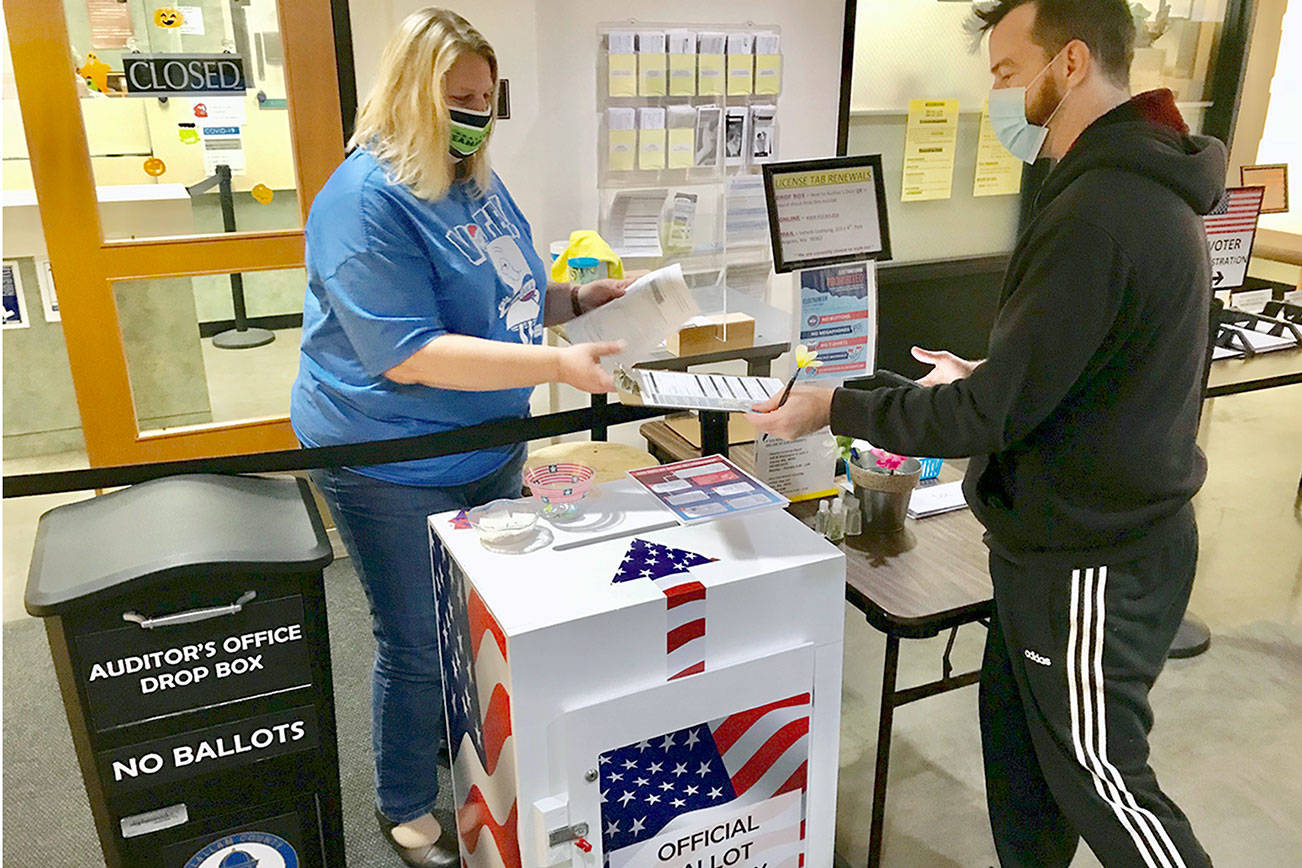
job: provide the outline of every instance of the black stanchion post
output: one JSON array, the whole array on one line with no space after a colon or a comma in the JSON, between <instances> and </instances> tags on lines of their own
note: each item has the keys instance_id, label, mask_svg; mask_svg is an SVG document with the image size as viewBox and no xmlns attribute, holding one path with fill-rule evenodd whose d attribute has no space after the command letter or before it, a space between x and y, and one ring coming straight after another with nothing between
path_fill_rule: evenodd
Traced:
<instances>
[{"instance_id":1,"label":"black stanchion post","mask_svg":"<svg viewBox=\"0 0 1302 868\"><path fill-rule=\"evenodd\" d=\"M249 327L242 278L242 274L232 273L229 277L230 281L235 327L212 337L214 346L225 349L247 349L271 343L275 338L274 333L266 329ZM215 167L224 232L236 232L236 225L230 166L223 164Z\"/></svg>"}]
</instances>

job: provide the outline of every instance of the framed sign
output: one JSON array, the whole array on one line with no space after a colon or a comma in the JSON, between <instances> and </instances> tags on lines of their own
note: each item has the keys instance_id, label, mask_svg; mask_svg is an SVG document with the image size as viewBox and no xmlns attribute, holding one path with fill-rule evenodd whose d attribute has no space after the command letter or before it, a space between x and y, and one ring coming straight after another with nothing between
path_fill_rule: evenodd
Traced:
<instances>
[{"instance_id":1,"label":"framed sign","mask_svg":"<svg viewBox=\"0 0 1302 868\"><path fill-rule=\"evenodd\" d=\"M48 258L36 259L37 276L46 322L57 322L62 321L50 262Z\"/></svg>"},{"instance_id":2,"label":"framed sign","mask_svg":"<svg viewBox=\"0 0 1302 868\"><path fill-rule=\"evenodd\" d=\"M1241 187L1262 186L1265 190L1260 214L1287 212L1289 208L1288 197L1288 164L1240 166Z\"/></svg>"},{"instance_id":3,"label":"framed sign","mask_svg":"<svg viewBox=\"0 0 1302 868\"><path fill-rule=\"evenodd\" d=\"M1203 217L1212 268L1212 290L1234 289L1242 286L1246 277L1265 190L1260 186L1228 188L1214 210Z\"/></svg>"},{"instance_id":4,"label":"framed sign","mask_svg":"<svg viewBox=\"0 0 1302 868\"><path fill-rule=\"evenodd\" d=\"M26 328L30 326L20 273L17 260L4 260L3 265L3 285L2 300L4 329L19 328Z\"/></svg>"},{"instance_id":5,"label":"framed sign","mask_svg":"<svg viewBox=\"0 0 1302 868\"><path fill-rule=\"evenodd\" d=\"M780 273L801 269L874 259L890 259L890 249L885 192L881 155L875 154L817 160L773 163L762 166L775 270Z\"/></svg>"}]
</instances>

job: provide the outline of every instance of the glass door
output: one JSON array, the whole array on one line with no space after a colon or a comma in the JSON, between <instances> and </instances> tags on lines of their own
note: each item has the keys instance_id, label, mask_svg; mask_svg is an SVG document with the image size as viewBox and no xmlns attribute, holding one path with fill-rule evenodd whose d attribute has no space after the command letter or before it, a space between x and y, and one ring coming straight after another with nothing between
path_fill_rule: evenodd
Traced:
<instances>
[{"instance_id":1,"label":"glass door","mask_svg":"<svg viewBox=\"0 0 1302 868\"><path fill-rule=\"evenodd\" d=\"M171 6L148 0L4 0L7 27L31 173L59 307L89 460L92 465L134 463L287 448L296 445L287 421L289 390L297 365L298 324L304 289L302 226L314 195L344 156L330 0L192 0L193 5Z\"/></svg>"}]
</instances>

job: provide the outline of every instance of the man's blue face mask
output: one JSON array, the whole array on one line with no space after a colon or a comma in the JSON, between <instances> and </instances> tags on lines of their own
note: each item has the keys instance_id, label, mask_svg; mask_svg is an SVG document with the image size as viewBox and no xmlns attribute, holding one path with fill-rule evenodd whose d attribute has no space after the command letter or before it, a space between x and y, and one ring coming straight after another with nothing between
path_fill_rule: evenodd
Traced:
<instances>
[{"instance_id":1,"label":"man's blue face mask","mask_svg":"<svg viewBox=\"0 0 1302 868\"><path fill-rule=\"evenodd\" d=\"M997 138L1010 153L1027 163L1034 163L1042 148L1048 133L1048 124L1065 102L1066 93L1042 126L1033 124L1027 119L1025 102L1028 86L1020 86L992 90L989 96L989 118ZM1060 55L1061 51L1027 84L1032 84L1048 70Z\"/></svg>"}]
</instances>

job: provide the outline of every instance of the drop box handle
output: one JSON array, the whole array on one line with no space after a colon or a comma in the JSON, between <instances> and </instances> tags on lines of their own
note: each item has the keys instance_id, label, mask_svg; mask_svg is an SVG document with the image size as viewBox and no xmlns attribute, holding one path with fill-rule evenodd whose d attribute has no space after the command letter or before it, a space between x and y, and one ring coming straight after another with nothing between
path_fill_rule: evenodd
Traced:
<instances>
[{"instance_id":1,"label":"drop box handle","mask_svg":"<svg viewBox=\"0 0 1302 868\"><path fill-rule=\"evenodd\" d=\"M223 616L236 614L242 611L243 606L256 598L256 591L250 590L243 593L233 604L195 609L154 618L147 617L134 611L129 611L122 614L123 620L138 624L143 629L152 629L196 622Z\"/></svg>"}]
</instances>

